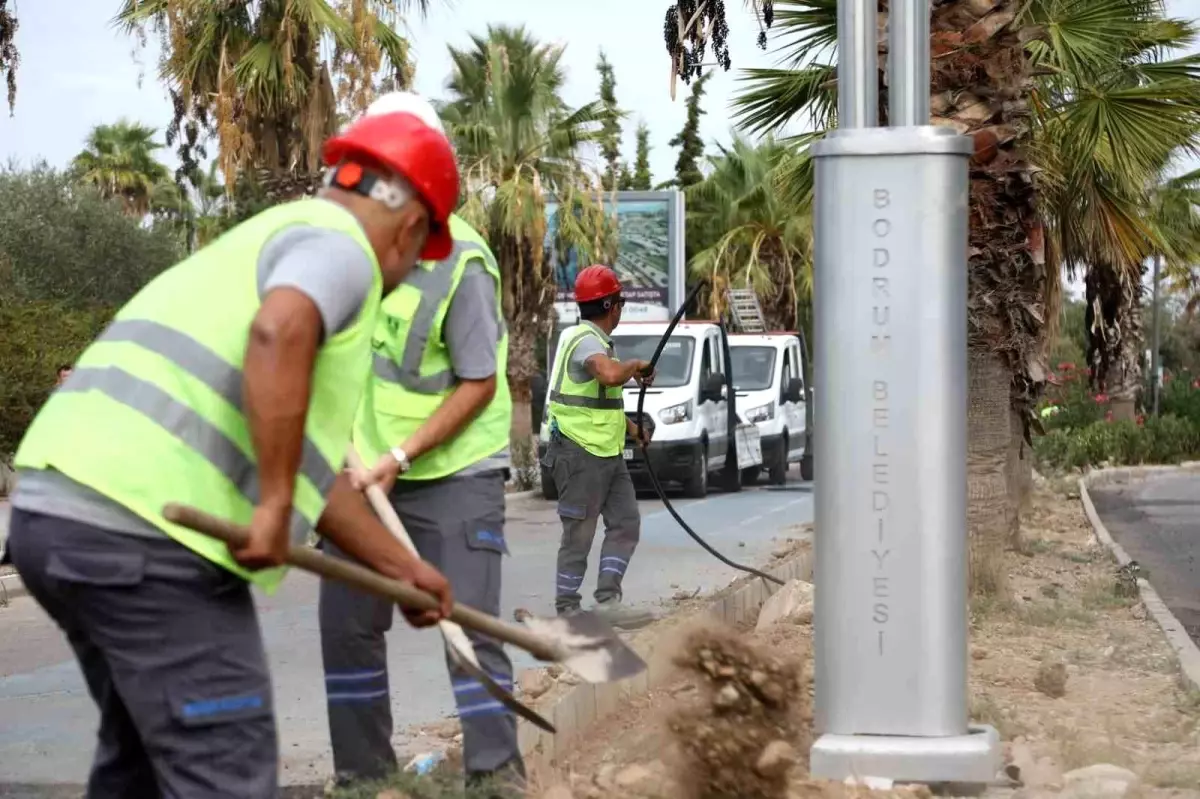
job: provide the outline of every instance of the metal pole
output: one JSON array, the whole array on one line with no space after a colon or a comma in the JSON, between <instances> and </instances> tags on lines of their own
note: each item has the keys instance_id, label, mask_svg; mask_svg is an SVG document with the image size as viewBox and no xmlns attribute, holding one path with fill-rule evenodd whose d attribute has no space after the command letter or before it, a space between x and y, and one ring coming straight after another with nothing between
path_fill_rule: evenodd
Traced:
<instances>
[{"instance_id":1,"label":"metal pole","mask_svg":"<svg viewBox=\"0 0 1200 799\"><path fill-rule=\"evenodd\" d=\"M819 778L874 777L925 783L988 783L1000 766L1000 745L994 728L969 724L966 489L968 170L973 141L948 128L929 126L929 0L891 0L889 127L877 127L876 0L839 0L839 128L812 146L815 163L815 414L814 726L820 735L810 753L810 773Z\"/></svg>"},{"instance_id":2,"label":"metal pole","mask_svg":"<svg viewBox=\"0 0 1200 799\"><path fill-rule=\"evenodd\" d=\"M1155 416L1159 415L1160 409L1161 380L1160 369L1160 281L1161 255L1157 253L1154 257L1153 269L1152 342L1151 374L1152 386L1152 412Z\"/></svg>"},{"instance_id":3,"label":"metal pole","mask_svg":"<svg viewBox=\"0 0 1200 799\"><path fill-rule=\"evenodd\" d=\"M889 74L888 91L889 125L893 127L928 125L930 117L929 103L930 71L930 13L929 0L892 0L889 15Z\"/></svg>"},{"instance_id":4,"label":"metal pole","mask_svg":"<svg viewBox=\"0 0 1200 799\"><path fill-rule=\"evenodd\" d=\"M875 127L878 123L877 13L875 0L842 0L838 4L838 42L839 58L837 68L839 129L851 129Z\"/></svg>"}]
</instances>

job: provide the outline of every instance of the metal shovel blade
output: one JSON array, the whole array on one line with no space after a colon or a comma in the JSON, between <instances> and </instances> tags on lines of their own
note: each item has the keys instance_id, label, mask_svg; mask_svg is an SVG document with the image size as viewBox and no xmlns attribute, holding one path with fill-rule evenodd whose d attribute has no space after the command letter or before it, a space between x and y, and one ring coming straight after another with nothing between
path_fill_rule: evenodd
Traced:
<instances>
[{"instance_id":1,"label":"metal shovel blade","mask_svg":"<svg viewBox=\"0 0 1200 799\"><path fill-rule=\"evenodd\" d=\"M540 638L555 641L561 652L559 662L586 682L603 683L629 678L645 670L646 665L639 655L620 639L612 627L597 614L586 611L551 618L537 617L522 608L513 615Z\"/></svg>"}]
</instances>

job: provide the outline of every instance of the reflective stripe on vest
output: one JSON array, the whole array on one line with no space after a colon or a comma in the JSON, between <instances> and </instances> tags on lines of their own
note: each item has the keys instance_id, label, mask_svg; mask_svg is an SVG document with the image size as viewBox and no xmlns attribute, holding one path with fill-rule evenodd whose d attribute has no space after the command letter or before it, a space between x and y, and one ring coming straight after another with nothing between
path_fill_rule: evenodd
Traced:
<instances>
[{"instance_id":1,"label":"reflective stripe on vest","mask_svg":"<svg viewBox=\"0 0 1200 799\"><path fill-rule=\"evenodd\" d=\"M564 378L575 350L583 340L589 336L600 338L593 331L589 331L578 336L565 353L562 365L558 372L554 387L550 394L549 401L566 406L583 407L600 410L624 410L624 400L620 398L610 398L606 396L605 388L599 381L594 378L590 381L596 384L597 396L573 395L563 394L561 390ZM601 340L609 357L614 356L614 349L610 343L606 343Z\"/></svg>"},{"instance_id":2,"label":"reflective stripe on vest","mask_svg":"<svg viewBox=\"0 0 1200 799\"><path fill-rule=\"evenodd\" d=\"M457 266L462 257L468 254L475 254L486 259L495 268L495 260L488 250L474 243L456 240L451 254L429 270L417 268L404 281L421 292L420 301L409 327L400 364L378 352L373 352L372 370L375 376L384 381L397 384L409 391L422 394L438 394L452 388L458 379L450 368L427 375L421 375L422 360L440 307L452 290ZM505 332L505 322L501 313L498 317L501 337Z\"/></svg>"},{"instance_id":3,"label":"reflective stripe on vest","mask_svg":"<svg viewBox=\"0 0 1200 799\"><path fill-rule=\"evenodd\" d=\"M211 422L157 386L118 367L81 367L74 370L58 391L69 392L98 391L138 412L182 441L226 476L251 503L257 504L259 496L257 468L252 459ZM241 414L243 374L204 345L181 332L149 320L120 320L111 324L96 341L132 343L160 355L213 390ZM305 436L299 473L310 481L322 496L327 496L336 478L336 472L320 453L315 444ZM293 507L290 526L293 543L303 543L312 525Z\"/></svg>"}]
</instances>

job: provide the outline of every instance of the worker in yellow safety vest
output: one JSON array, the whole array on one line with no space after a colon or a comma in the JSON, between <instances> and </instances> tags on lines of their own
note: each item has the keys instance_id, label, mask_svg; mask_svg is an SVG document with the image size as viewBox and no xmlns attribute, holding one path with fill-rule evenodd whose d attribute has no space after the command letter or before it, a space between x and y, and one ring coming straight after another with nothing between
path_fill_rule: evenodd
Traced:
<instances>
[{"instance_id":1,"label":"worker in yellow safety vest","mask_svg":"<svg viewBox=\"0 0 1200 799\"><path fill-rule=\"evenodd\" d=\"M506 377L508 338L503 319L500 270L486 241L459 217L449 217L453 248L445 258L423 262L383 303L375 334L372 373L355 425L354 444L364 463L374 467L362 480L381 484L421 556L445 573L459 602L496 616L500 612L502 558L507 552L504 529L512 404ZM385 635L392 623L394 604L326 579L321 583L319 611L328 714L336 782L379 778L396 769ZM463 762L468 784L520 785L525 777L514 716L448 655L447 668L463 732ZM512 690L513 666L498 641L468 632L480 665L497 683ZM438 114L426 99L404 91L381 96L366 114L407 111L441 130ZM327 545L329 555L343 556L334 545Z\"/></svg>"},{"instance_id":2,"label":"worker in yellow safety vest","mask_svg":"<svg viewBox=\"0 0 1200 799\"><path fill-rule=\"evenodd\" d=\"M417 627L433 623L450 611L451 591L442 573L412 555L381 525L342 469L370 362L370 344L382 297L402 281L419 258L444 258L454 246L447 221L460 192L454 153L444 135L409 113L363 118L324 144L324 162L331 168L319 197L280 205L255 216L151 281L122 308L37 415L16 453L18 473L9 540L13 561L29 591L66 633L101 716L98 745L87 789L87 799L162 797L266 799L277 795L279 758L270 677L249 585L275 591L289 544L302 543L313 529L374 570L437 594L441 610L408 616ZM238 550L165 520L162 507L174 500L249 526L249 542Z\"/></svg>"},{"instance_id":3,"label":"worker in yellow safety vest","mask_svg":"<svg viewBox=\"0 0 1200 799\"><path fill-rule=\"evenodd\" d=\"M633 629L654 621L654 613L622 603L622 582L640 538L640 517L634 487L622 454L626 437L637 438L637 426L624 413L623 387L630 379L649 386L654 376L648 361L617 359L611 336L620 321L625 302L620 282L611 268L595 264L578 272L574 294L583 321L563 335L553 372L555 381L548 398L550 441L543 462L553 477L559 498L557 508L563 530L557 561L556 610L561 616L580 610L581 590L599 518L603 517L606 529L599 560L595 611L615 627Z\"/></svg>"}]
</instances>

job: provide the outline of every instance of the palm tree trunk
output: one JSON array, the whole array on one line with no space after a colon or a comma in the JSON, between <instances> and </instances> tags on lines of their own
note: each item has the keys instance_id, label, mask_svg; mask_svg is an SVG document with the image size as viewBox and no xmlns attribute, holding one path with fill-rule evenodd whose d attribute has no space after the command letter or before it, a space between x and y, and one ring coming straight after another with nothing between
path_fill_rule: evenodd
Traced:
<instances>
[{"instance_id":1,"label":"palm tree trunk","mask_svg":"<svg viewBox=\"0 0 1200 799\"><path fill-rule=\"evenodd\" d=\"M967 473L968 495L968 528L970 544L970 573L972 592L997 595L1005 590L1004 553L1011 537L1015 513L1009 490L1009 455L1012 439L1011 371L995 353L971 351L968 362L968 458Z\"/></svg>"},{"instance_id":2,"label":"palm tree trunk","mask_svg":"<svg viewBox=\"0 0 1200 799\"><path fill-rule=\"evenodd\" d=\"M1094 390L1108 395L1114 420L1133 420L1136 414L1136 402L1141 383L1140 351L1142 342L1141 281L1119 272L1109 265L1102 264L1091 266L1085 279L1086 304L1086 326L1088 345L1087 356Z\"/></svg>"}]
</instances>

